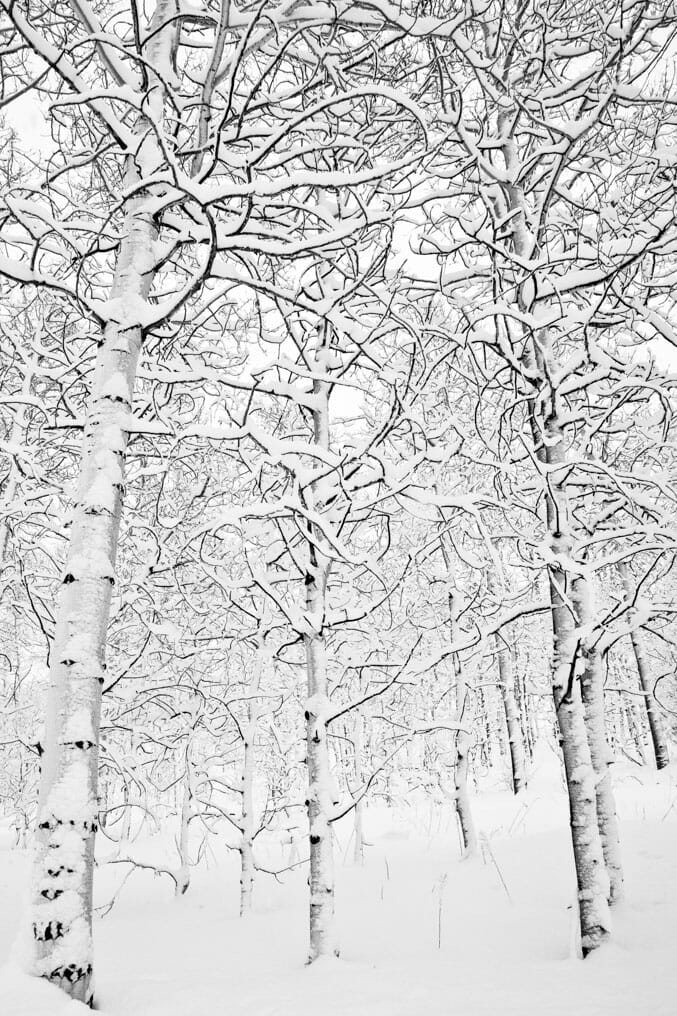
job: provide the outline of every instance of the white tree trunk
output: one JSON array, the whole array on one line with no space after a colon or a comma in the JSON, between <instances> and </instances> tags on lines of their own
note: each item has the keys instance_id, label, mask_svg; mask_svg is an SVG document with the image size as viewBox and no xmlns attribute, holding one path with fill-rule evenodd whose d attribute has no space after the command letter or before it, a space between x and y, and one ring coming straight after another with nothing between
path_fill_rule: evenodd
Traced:
<instances>
[{"instance_id":1,"label":"white tree trunk","mask_svg":"<svg viewBox=\"0 0 677 1016\"><path fill-rule=\"evenodd\" d=\"M180 828L178 841L179 867L176 878L175 896L179 898L187 892L190 884L189 851L189 824L192 816L190 780L187 772L183 778L182 799L182 804L180 820Z\"/></svg>"},{"instance_id":2,"label":"white tree trunk","mask_svg":"<svg viewBox=\"0 0 677 1016\"><path fill-rule=\"evenodd\" d=\"M663 721L656 701L650 675L650 668L646 656L641 632L636 628L631 631L631 642L636 663L641 691L643 696L651 739L652 750L657 769L661 770L669 765L669 754ZM633 594L630 572L627 564L623 563L618 567L624 584L627 598L631 598Z\"/></svg>"},{"instance_id":3,"label":"white tree trunk","mask_svg":"<svg viewBox=\"0 0 677 1016\"><path fill-rule=\"evenodd\" d=\"M544 331L533 337L524 355L526 366L540 371L547 394L529 399L529 424L536 454L544 474L546 518L552 562L547 565L553 638L552 689L561 744L570 810L570 824L575 867L582 953L584 957L602 944L609 934L610 920L608 903L609 883L597 821L596 777L591 758L577 668L578 633L572 598L572 575L559 563L571 561L573 547L567 489L567 447L560 421L564 412L558 392L545 383L551 372L552 349L550 335ZM518 251L526 257L531 249L525 235L524 196L515 187L512 194L514 205L521 209L516 230Z\"/></svg>"},{"instance_id":4,"label":"white tree trunk","mask_svg":"<svg viewBox=\"0 0 677 1016\"><path fill-rule=\"evenodd\" d=\"M330 764L327 723L329 708L327 662L324 630L329 563L317 548L313 528L308 526L308 569L306 575L306 618L312 630L304 635L307 669L306 737L307 743L309 838L310 844L310 934L309 963L321 957L338 955L334 910L334 866L331 821L333 809L333 782ZM316 401L313 413L314 442L325 450L329 450L329 384L318 376L312 384ZM316 371L321 376L327 369L327 346L329 329L327 327L316 356ZM315 491L311 491L309 496L314 500Z\"/></svg>"},{"instance_id":5,"label":"white tree trunk","mask_svg":"<svg viewBox=\"0 0 677 1016\"><path fill-rule=\"evenodd\" d=\"M176 874L175 896L179 898L186 893L190 885L189 837L190 833L190 823L193 816L193 786L191 754L191 731L188 736L186 748L184 773L181 784L182 792L179 834L177 842L177 847L179 858L179 868Z\"/></svg>"},{"instance_id":6,"label":"white tree trunk","mask_svg":"<svg viewBox=\"0 0 677 1016\"><path fill-rule=\"evenodd\" d=\"M511 768L512 789L515 794L526 788L526 766L523 736L518 705L516 695L514 673L510 649L500 636L497 636L495 642L498 663L501 695L507 730Z\"/></svg>"},{"instance_id":7,"label":"white tree trunk","mask_svg":"<svg viewBox=\"0 0 677 1016\"><path fill-rule=\"evenodd\" d=\"M620 698L621 693L614 688L614 693L609 699L609 710L610 727L609 741L612 752L615 756L623 749L623 725Z\"/></svg>"},{"instance_id":8,"label":"white tree trunk","mask_svg":"<svg viewBox=\"0 0 677 1016\"><path fill-rule=\"evenodd\" d=\"M455 762L454 769L455 791L455 807L462 841L464 856L474 856L478 849L478 841L469 796L468 783L469 752L472 745L472 736L470 732L473 721L473 713L470 693L459 654L455 653L453 657L453 666L455 689L456 721L464 727L455 734ZM452 642L456 634L456 609L454 598L450 597L450 635Z\"/></svg>"},{"instance_id":9,"label":"white tree trunk","mask_svg":"<svg viewBox=\"0 0 677 1016\"><path fill-rule=\"evenodd\" d=\"M305 636L309 698L306 704L307 759L309 784L308 801L310 848L310 937L309 962L324 956L338 955L334 914L334 868L331 820L333 805L332 783L327 736L327 717L329 709L327 690L327 670L324 640L321 635ZM318 596L317 586L322 582L322 569L312 565L308 576L315 575L308 583L308 602L309 612L317 608Z\"/></svg>"},{"instance_id":10,"label":"white tree trunk","mask_svg":"<svg viewBox=\"0 0 677 1016\"><path fill-rule=\"evenodd\" d=\"M646 734L644 723L646 713L645 709L633 700L628 701L628 696L624 696L624 707L629 736L632 741L636 751L641 760L644 765L648 764L650 752L649 738Z\"/></svg>"},{"instance_id":11,"label":"white tree trunk","mask_svg":"<svg viewBox=\"0 0 677 1016\"><path fill-rule=\"evenodd\" d=\"M244 918L251 914L253 907L253 895L256 871L252 839L244 832L240 847L241 884L240 899L240 916Z\"/></svg>"},{"instance_id":12,"label":"white tree trunk","mask_svg":"<svg viewBox=\"0 0 677 1016\"><path fill-rule=\"evenodd\" d=\"M256 871L253 845L256 832L254 806L255 743L258 716L258 705L251 698L248 704L248 721L244 731L242 786L241 838L239 847L241 868L240 885L240 916L244 917L250 914L253 906L253 894ZM251 690L255 693L258 689L258 680Z\"/></svg>"},{"instance_id":13,"label":"white tree trunk","mask_svg":"<svg viewBox=\"0 0 677 1016\"><path fill-rule=\"evenodd\" d=\"M561 564L572 559L573 541L567 491L568 472L567 443L562 424L566 410L553 379L556 366L551 334L545 329L535 332L523 329L524 344L520 354L525 366L540 380L528 397L528 423L536 459L540 463L545 496L546 524L552 558L548 566L548 576L553 634L552 681L554 702L560 734L570 809L570 820L576 876L582 951L584 956L602 944L609 932L608 880L597 823L596 781L591 758L577 672L577 625L573 614L571 573ZM506 208L515 213L512 223L515 252L524 259L532 258L538 244L530 226L530 211L522 185L514 181L505 187ZM499 128L507 131L503 150L508 170L516 171L520 163L513 136L509 132L510 113L506 110L499 113ZM529 314L531 307L523 289L519 289L517 302L520 310Z\"/></svg>"},{"instance_id":14,"label":"white tree trunk","mask_svg":"<svg viewBox=\"0 0 677 1016\"><path fill-rule=\"evenodd\" d=\"M354 771L358 795L364 785L364 769L363 762L364 740L364 717L361 709L357 707L355 715L355 722L353 739L354 749ZM353 860L356 865L364 865L364 837L363 818L364 798L360 796L354 809L354 827L353 831L354 839Z\"/></svg>"},{"instance_id":15,"label":"white tree trunk","mask_svg":"<svg viewBox=\"0 0 677 1016\"><path fill-rule=\"evenodd\" d=\"M593 768L577 671L577 626L572 614L571 591L566 572L554 566L549 566L551 612L553 629L553 693L561 743L570 808L570 822L577 883L582 952L585 956L603 943L608 935L610 926L608 905L609 885L597 820L596 774ZM569 560L571 556L571 540L550 523L553 556ZM566 507L560 503L555 508L561 524L566 517ZM552 484L551 490L558 492L557 484ZM554 449L551 445L548 450L550 456Z\"/></svg>"},{"instance_id":16,"label":"white tree trunk","mask_svg":"<svg viewBox=\"0 0 677 1016\"><path fill-rule=\"evenodd\" d=\"M62 988L72 998L92 1005L92 882L97 809L98 752L102 685L105 671L105 653L121 513L125 455L129 435L125 428L130 411L142 338L138 311L147 299L154 276L155 224L143 193L128 200L109 304L111 319L105 327L96 358L86 411L79 480L63 581L56 612L56 635L52 646L33 872L33 900L34 972ZM147 52L151 62L166 43L167 32L156 32ZM130 189L140 181L135 159L129 156L125 184ZM154 16L164 22L168 0L160 0Z\"/></svg>"},{"instance_id":17,"label":"white tree trunk","mask_svg":"<svg viewBox=\"0 0 677 1016\"><path fill-rule=\"evenodd\" d=\"M611 777L610 765L613 760L606 735L604 700L604 681L603 662L597 649L593 647L582 652L581 690L591 759L596 779L596 800L597 820L606 868L609 880L609 903L618 903L623 897L623 872L620 851L619 831ZM583 576L579 576L574 583L576 605L580 624L589 628L594 614L590 584Z\"/></svg>"},{"instance_id":18,"label":"white tree trunk","mask_svg":"<svg viewBox=\"0 0 677 1016\"><path fill-rule=\"evenodd\" d=\"M591 759L581 698L577 680L569 686L569 680L574 642L566 619L561 616L567 608L556 602L553 609L555 656L553 672L553 686L570 806L570 822L577 880L582 952L586 955L601 944L609 933L608 897L609 885L597 823L596 778Z\"/></svg>"},{"instance_id":19,"label":"white tree trunk","mask_svg":"<svg viewBox=\"0 0 677 1016\"><path fill-rule=\"evenodd\" d=\"M661 770L669 765L669 751L663 722L654 693L650 675L650 671L641 634L637 631L633 631L631 638L638 673L651 739L651 745L657 769Z\"/></svg>"},{"instance_id":20,"label":"white tree trunk","mask_svg":"<svg viewBox=\"0 0 677 1016\"><path fill-rule=\"evenodd\" d=\"M37 973L60 985L71 997L87 1003L91 1000L92 949L91 939L92 870L97 808L97 778L101 691L105 669L105 650L121 511L124 459L127 441L123 418L130 412L142 330L111 322L106 328L98 354L88 403L78 492L57 615L56 637L52 649L35 861L33 922ZM140 210L143 201L130 202L113 291L115 299L145 300L150 287L151 250L156 231L150 215Z\"/></svg>"},{"instance_id":21,"label":"white tree trunk","mask_svg":"<svg viewBox=\"0 0 677 1016\"><path fill-rule=\"evenodd\" d=\"M530 761L533 756L533 737L531 712L528 699L526 680L526 674L520 674L519 669L513 671L515 678L515 687L517 695L517 702L520 725L522 733L522 742L524 746L526 755ZM520 661L516 658L515 663L519 665Z\"/></svg>"}]
</instances>

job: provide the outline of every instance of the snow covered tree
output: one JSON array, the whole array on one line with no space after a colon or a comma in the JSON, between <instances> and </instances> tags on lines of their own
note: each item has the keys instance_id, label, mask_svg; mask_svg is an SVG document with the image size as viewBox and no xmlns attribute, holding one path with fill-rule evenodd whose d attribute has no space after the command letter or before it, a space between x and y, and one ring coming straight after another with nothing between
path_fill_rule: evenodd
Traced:
<instances>
[{"instance_id":1,"label":"snow covered tree","mask_svg":"<svg viewBox=\"0 0 677 1016\"><path fill-rule=\"evenodd\" d=\"M620 898L621 880L616 857L615 822L606 771L601 673L590 632L592 575L602 562L591 563L582 516L599 513L595 493L606 470L598 462L607 420L622 400L618 386L643 392L645 371L627 350L670 333L671 306L662 282L673 254L670 228L674 221L673 155L668 151L655 70L664 61L675 34L674 5L649 5L628 12L611 2L594 11L581 2L543 12L537 4L488 4L454 30L449 44L428 43L426 71L435 63L430 94L439 105L440 158L435 168L445 188L430 192L428 226L420 227L421 251L434 253L441 266L433 283L456 309L458 326L476 348L482 376L494 376L505 394L501 427L508 423L512 458L530 460L536 480L532 489L545 530L538 552L547 570L553 631L553 686L569 792L583 955L602 944L610 929L606 897ZM411 284L419 291L426 289L425 275L411 272Z\"/></svg>"},{"instance_id":2,"label":"snow covered tree","mask_svg":"<svg viewBox=\"0 0 677 1016\"><path fill-rule=\"evenodd\" d=\"M42 285L74 303L101 330L89 378L80 473L56 622L40 794L33 922L37 973L60 985L72 998L92 1002L91 907L101 693L129 435L149 428L134 412L134 392L140 357L160 360L189 306L193 331L208 322L233 289L244 286L270 293L270 263L339 246L353 235L358 208L345 220L323 211L317 198L324 187L365 185L389 172L387 149L384 167L363 167L350 148L363 152L364 116L343 117L341 132L335 130L342 101L358 110L373 93L390 102L383 89L344 83L334 69L350 50L335 33L333 11L323 9L320 19L283 7L240 11L226 2L210 3L203 12L181 9L174 0L158 0L147 24L134 5L105 5L76 0L38 8L29 3L2 2L2 68L8 102L31 92L51 124L54 146L31 175L5 192L0 237L5 252L0 269L19 285ZM307 170L308 157L321 150L329 169Z\"/></svg>"}]
</instances>

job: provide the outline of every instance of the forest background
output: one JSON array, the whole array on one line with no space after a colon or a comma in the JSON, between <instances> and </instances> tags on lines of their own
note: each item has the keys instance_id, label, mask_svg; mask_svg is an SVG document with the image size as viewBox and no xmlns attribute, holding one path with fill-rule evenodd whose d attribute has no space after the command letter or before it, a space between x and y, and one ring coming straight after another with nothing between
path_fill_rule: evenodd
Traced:
<instances>
[{"instance_id":1,"label":"forest background","mask_svg":"<svg viewBox=\"0 0 677 1016\"><path fill-rule=\"evenodd\" d=\"M675 6L674 2L517 0L203 3L1 0L2 124L0 167L0 447L1 801L8 838L22 849L35 829L23 964L76 1001L94 1004L94 871L120 874L109 907L151 870L183 897L217 842L238 857L239 911L247 918L263 878L308 878L308 960L338 955L334 875L341 830L351 823L348 850L359 867L371 840L364 823L420 799L457 821L463 857L494 862L480 790L515 796L508 828L530 811L539 758L553 799L566 789L571 851L550 881L575 880L576 953L585 958L610 945L625 896L624 863L612 774L637 771L647 807L671 813L675 691L675 213ZM446 881L436 881L440 930Z\"/></svg>"}]
</instances>

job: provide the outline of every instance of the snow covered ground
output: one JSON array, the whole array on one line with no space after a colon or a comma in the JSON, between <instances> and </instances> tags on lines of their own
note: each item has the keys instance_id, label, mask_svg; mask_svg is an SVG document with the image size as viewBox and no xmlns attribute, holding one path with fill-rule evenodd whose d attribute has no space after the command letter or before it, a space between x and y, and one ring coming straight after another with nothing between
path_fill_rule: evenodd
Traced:
<instances>
[{"instance_id":1,"label":"snow covered ground","mask_svg":"<svg viewBox=\"0 0 677 1016\"><path fill-rule=\"evenodd\" d=\"M349 821L338 830L337 898L342 947L341 959L306 968L306 885L303 870L285 876L283 885L262 874L257 885L255 915L244 923L238 917L238 876L236 858L215 841L206 866L194 871L188 896L175 901L169 879L140 871L131 876L112 910L96 927L98 1006L108 1016L397 1016L674 1016L677 1011L677 793L674 774L642 774L637 767L617 774L628 900L614 915L614 941L584 962L575 958L572 912L573 882L565 798L547 765L520 801L501 791L480 794L473 803L485 840L484 857L461 861L453 818L446 809L415 800L395 811L376 806L366 811L367 859L363 869L352 865ZM50 986L27 979L9 965L0 977L1 1016L74 1016L80 1005L67 1002ZM17 930L26 860L18 851L0 850L0 957L7 958ZM105 903L121 880L122 869L109 867L99 871L98 900ZM161 849L150 839L144 849Z\"/></svg>"}]
</instances>

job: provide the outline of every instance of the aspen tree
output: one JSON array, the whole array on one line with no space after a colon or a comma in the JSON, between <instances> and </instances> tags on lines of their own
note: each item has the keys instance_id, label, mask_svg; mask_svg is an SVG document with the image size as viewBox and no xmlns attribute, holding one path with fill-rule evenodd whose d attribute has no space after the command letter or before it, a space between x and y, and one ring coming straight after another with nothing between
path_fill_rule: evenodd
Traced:
<instances>
[{"instance_id":1,"label":"aspen tree","mask_svg":"<svg viewBox=\"0 0 677 1016\"><path fill-rule=\"evenodd\" d=\"M675 35L675 6L645 8L626 21L615 3L604 4L604 20L580 2L560 8L543 21L534 4L488 4L452 30L449 45L433 44L437 73L428 79L442 108L438 130L446 131L437 171L447 187L448 212L421 228L421 251L433 250L438 263L447 255L434 283L456 310L458 326L477 350L478 370L485 380L491 371L489 349L496 356L495 383L505 391L505 414L533 466L544 537L540 549L548 585L553 636L552 685L568 788L583 955L597 948L609 934L609 883L597 824L597 777L590 754L592 741L601 772L603 748L599 748L600 668L589 669L588 714L596 726L590 732L581 692L589 598L587 532L579 517L593 511L595 483L581 461L604 426L602 413L614 413L614 378L641 391L643 374L615 344L611 323L628 298L644 335L671 334L663 294L654 301L650 276L661 282L662 264L671 255L662 238L675 220L674 192L667 189L655 120L661 102L649 79L656 60L664 57ZM606 118L623 130L629 154L614 142ZM418 292L427 291L425 273L411 272L411 282ZM559 40L576 36L576 46L563 51ZM638 197L637 179L646 190Z\"/></svg>"},{"instance_id":2,"label":"aspen tree","mask_svg":"<svg viewBox=\"0 0 677 1016\"><path fill-rule=\"evenodd\" d=\"M127 431L125 425L131 406L142 337L142 313L152 285L156 226L141 194L134 194L126 203L122 238L110 297L115 309L103 333L94 369L85 422L80 473L57 617L57 626L52 655L38 811L33 891L34 895L33 926L37 973L57 984L74 999L90 1004L93 996L91 931L94 847L97 820L98 750L101 698L105 672L105 651L121 513ZM165 60L172 44L173 30L163 26L173 5L164 0L156 8L148 54L151 67ZM161 85L158 78L149 90L149 117L160 117ZM133 193L141 176L131 155L127 161L125 185ZM140 145L152 148L152 142L140 140L146 128L138 123Z\"/></svg>"},{"instance_id":3,"label":"aspen tree","mask_svg":"<svg viewBox=\"0 0 677 1016\"><path fill-rule=\"evenodd\" d=\"M655 698L654 689L651 683L649 667L641 630L633 625L631 631L630 637L649 728L653 753L657 770L661 770L669 765L669 755L662 718ZM618 566L628 600L632 601L633 597L632 579L629 567L625 561Z\"/></svg>"}]
</instances>

